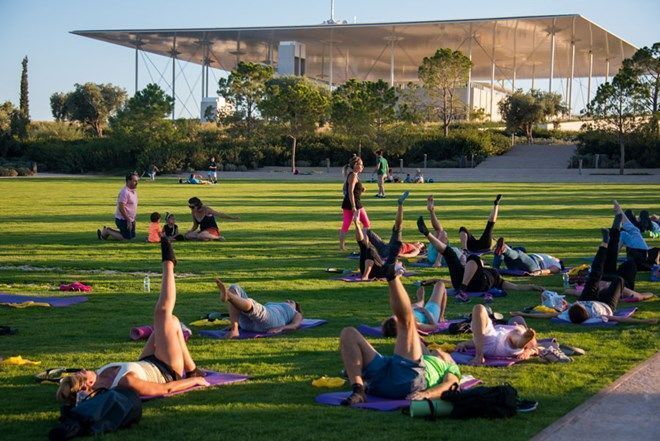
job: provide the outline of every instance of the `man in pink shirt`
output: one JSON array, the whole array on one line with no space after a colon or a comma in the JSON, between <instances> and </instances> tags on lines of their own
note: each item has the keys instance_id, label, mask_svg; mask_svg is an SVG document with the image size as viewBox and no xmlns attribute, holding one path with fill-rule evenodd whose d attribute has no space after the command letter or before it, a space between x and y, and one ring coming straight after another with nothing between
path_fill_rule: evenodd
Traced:
<instances>
[{"instance_id":1,"label":"man in pink shirt","mask_svg":"<svg viewBox=\"0 0 660 441\"><path fill-rule=\"evenodd\" d=\"M125 187L119 192L115 214L115 223L119 230L104 226L102 230L97 230L97 235L99 239L105 240L109 238L117 240L129 240L135 238L135 224L137 211L138 199L136 190L139 179L137 172L132 172L125 177L126 183Z\"/></svg>"}]
</instances>

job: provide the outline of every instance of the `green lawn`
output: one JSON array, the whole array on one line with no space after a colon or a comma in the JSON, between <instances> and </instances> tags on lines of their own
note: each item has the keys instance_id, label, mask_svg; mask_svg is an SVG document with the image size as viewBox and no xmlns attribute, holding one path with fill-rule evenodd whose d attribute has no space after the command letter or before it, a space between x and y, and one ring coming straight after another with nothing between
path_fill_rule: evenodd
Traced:
<instances>
[{"instance_id":1,"label":"green lawn","mask_svg":"<svg viewBox=\"0 0 660 441\"><path fill-rule=\"evenodd\" d=\"M0 307L0 324L19 327L19 335L0 337L0 356L18 355L40 361L42 366L0 367L0 394L3 398L0 427L3 439L42 439L58 417L54 386L35 383L32 375L44 368L58 366L97 367L108 362L135 360L142 346L127 339L131 326L149 323L160 283L153 275L151 293L142 292L143 271L159 271L159 246L144 242L149 212L176 212L181 230L190 226L187 198L197 196L215 209L242 216L242 222L221 222L225 243L176 243L179 277L177 315L187 323L210 311L222 309L212 278L219 275L229 283L240 282L257 300L298 299L307 317L328 319L328 325L279 338L253 341L217 341L194 336L189 342L192 355L202 367L251 375L247 382L145 403L143 420L134 428L111 435L107 439L238 439L246 434L248 439L386 439L460 439L521 440L529 438L658 350L658 326L617 326L614 330L553 326L539 319L530 322L542 335L585 348L589 354L565 365L546 365L534 361L507 369L466 367L462 370L493 385L509 381L524 396L540 401L539 411L500 421L444 421L433 423L400 415L315 405L314 395L326 391L311 387L311 381L322 375L337 376L341 368L337 338L343 326L378 322L389 314L385 283L350 284L328 280L327 267L353 268L357 263L336 250L340 215L341 183L231 181L208 187L179 185L168 179L139 183L139 239L132 243L98 242L95 229L113 222L114 201L122 179L42 179L0 180L0 292L54 295L60 283L80 280L94 286L89 302L69 308L57 309ZM551 253L572 263L594 254L600 238L598 228L611 224L611 200L616 197L624 207L660 211L660 185L466 184L389 185L389 199L374 199L375 184L367 184L366 205L376 231L387 235L395 212L395 193L407 188L413 192L405 207L404 237L417 240L414 218L425 212L425 197L434 192L439 215L454 240L462 223L475 230L483 228L495 193L505 193L495 231L513 244L524 244L528 250ZM537 303L538 294L517 292L495 302L494 309L504 312ZM660 302L640 303L638 317L658 317ZM447 274L446 270L424 269L419 277L405 280L412 295L411 280ZM533 280L558 291L561 285L560 276ZM471 306L449 302L448 317L467 312ZM638 275L640 291L655 291L647 273ZM374 346L386 353L392 353L392 340L374 339ZM458 342L457 336L433 336L431 342Z\"/></svg>"}]
</instances>

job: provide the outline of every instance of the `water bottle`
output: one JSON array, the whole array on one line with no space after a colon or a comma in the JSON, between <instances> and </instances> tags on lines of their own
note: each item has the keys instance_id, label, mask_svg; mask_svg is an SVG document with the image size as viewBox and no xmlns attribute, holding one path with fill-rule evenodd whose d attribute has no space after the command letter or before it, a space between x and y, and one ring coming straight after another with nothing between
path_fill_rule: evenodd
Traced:
<instances>
[{"instance_id":1,"label":"water bottle","mask_svg":"<svg viewBox=\"0 0 660 441\"><path fill-rule=\"evenodd\" d=\"M145 275L143 283L143 290L146 292L150 292L150 278L148 274L146 275Z\"/></svg>"},{"instance_id":2,"label":"water bottle","mask_svg":"<svg viewBox=\"0 0 660 441\"><path fill-rule=\"evenodd\" d=\"M563 287L565 290L569 288L570 287L569 276L567 273L563 273L562 275L563 283Z\"/></svg>"}]
</instances>

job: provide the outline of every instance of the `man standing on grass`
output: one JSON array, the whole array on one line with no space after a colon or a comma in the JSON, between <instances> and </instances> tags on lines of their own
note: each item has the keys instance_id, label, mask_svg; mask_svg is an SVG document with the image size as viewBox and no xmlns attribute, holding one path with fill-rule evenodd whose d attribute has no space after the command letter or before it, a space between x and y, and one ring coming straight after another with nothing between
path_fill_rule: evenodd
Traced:
<instances>
[{"instance_id":1,"label":"man standing on grass","mask_svg":"<svg viewBox=\"0 0 660 441\"><path fill-rule=\"evenodd\" d=\"M211 157L209 164L208 179L212 181L213 183L217 183L217 165L215 157Z\"/></svg>"},{"instance_id":2,"label":"man standing on grass","mask_svg":"<svg viewBox=\"0 0 660 441\"><path fill-rule=\"evenodd\" d=\"M117 200L115 215L115 223L119 230L104 226L102 230L97 230L97 235L100 240L105 240L109 238L117 240L129 240L135 238L135 227L138 202L138 198L136 190L139 179L137 172L127 174L125 179L126 183L119 193Z\"/></svg>"},{"instance_id":3,"label":"man standing on grass","mask_svg":"<svg viewBox=\"0 0 660 441\"><path fill-rule=\"evenodd\" d=\"M382 149L375 152L377 159L377 164L375 170L377 175L378 181L378 192L376 196L378 198L385 198L384 187L384 182L385 178L388 174L389 167L388 162L383 156Z\"/></svg>"}]
</instances>

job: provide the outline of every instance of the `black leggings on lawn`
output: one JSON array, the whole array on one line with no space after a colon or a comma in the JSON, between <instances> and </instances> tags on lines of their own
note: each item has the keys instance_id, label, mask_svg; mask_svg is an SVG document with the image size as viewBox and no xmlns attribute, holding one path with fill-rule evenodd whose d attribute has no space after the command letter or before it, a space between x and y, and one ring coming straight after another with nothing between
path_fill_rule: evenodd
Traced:
<instances>
[{"instance_id":1,"label":"black leggings on lawn","mask_svg":"<svg viewBox=\"0 0 660 441\"><path fill-rule=\"evenodd\" d=\"M460 227L459 232L465 232L467 235L467 250L475 252L483 251L491 249L493 240L492 238L492 234L495 223L488 221L482 234L479 239L475 238L469 231L466 227Z\"/></svg>"}]
</instances>

